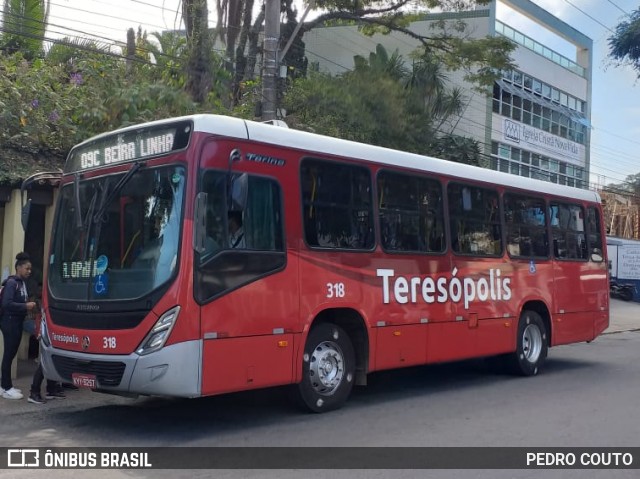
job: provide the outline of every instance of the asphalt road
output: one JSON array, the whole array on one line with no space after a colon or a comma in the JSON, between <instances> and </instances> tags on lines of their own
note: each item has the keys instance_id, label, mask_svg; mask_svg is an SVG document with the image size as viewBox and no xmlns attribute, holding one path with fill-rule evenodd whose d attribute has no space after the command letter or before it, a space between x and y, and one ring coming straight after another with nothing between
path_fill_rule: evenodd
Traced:
<instances>
[{"instance_id":1,"label":"asphalt road","mask_svg":"<svg viewBox=\"0 0 640 479\"><path fill-rule=\"evenodd\" d=\"M536 448L545 447L640 447L640 416L637 412L640 395L640 331L624 331L603 335L593 342L552 348L543 373L533 378L520 378L497 374L479 360L372 374L367 388L357 388L346 406L341 410L321 415L299 413L289 404L285 388L281 388L193 400L129 399L101 395L85 391L70 391L67 399L51 401L43 406L4 400L0 402L0 444L7 447L120 446L250 446L363 447L502 446ZM154 477L248 477L299 478L366 477L521 478L638 477L638 470L593 471L565 470L420 470L353 470L327 470L139 471L112 470L100 471L0 471L0 477L71 477ZM637 317L631 308L629 318Z\"/></svg>"}]
</instances>

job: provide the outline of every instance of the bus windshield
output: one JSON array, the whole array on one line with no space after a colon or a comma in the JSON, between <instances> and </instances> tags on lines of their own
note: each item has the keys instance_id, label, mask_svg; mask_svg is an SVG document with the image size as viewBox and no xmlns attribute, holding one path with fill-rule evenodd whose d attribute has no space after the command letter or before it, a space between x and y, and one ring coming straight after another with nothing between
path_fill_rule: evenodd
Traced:
<instances>
[{"instance_id":1,"label":"bus windshield","mask_svg":"<svg viewBox=\"0 0 640 479\"><path fill-rule=\"evenodd\" d=\"M82 301L136 299L169 282L177 268L178 254L185 183L185 168L173 165L151 168L134 164L127 172L72 182L62 187L48 276L50 291L57 299Z\"/></svg>"}]
</instances>

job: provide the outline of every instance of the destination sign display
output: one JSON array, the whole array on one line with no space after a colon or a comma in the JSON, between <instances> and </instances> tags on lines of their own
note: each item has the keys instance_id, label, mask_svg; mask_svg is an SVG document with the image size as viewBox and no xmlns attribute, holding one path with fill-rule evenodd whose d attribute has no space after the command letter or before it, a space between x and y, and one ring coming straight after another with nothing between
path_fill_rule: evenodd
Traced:
<instances>
[{"instance_id":1,"label":"destination sign display","mask_svg":"<svg viewBox=\"0 0 640 479\"><path fill-rule=\"evenodd\" d=\"M163 155L184 149L188 145L192 129L191 121L182 121L177 123L152 126L123 132L98 138L80 145L72 150L65 165L65 173L83 171Z\"/></svg>"}]
</instances>

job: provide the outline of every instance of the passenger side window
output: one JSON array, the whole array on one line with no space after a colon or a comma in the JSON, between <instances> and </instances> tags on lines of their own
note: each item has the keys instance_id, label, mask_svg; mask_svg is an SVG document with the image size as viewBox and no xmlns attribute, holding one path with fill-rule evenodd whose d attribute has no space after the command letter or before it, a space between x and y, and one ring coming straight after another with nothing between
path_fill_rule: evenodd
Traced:
<instances>
[{"instance_id":1,"label":"passenger side window","mask_svg":"<svg viewBox=\"0 0 640 479\"><path fill-rule=\"evenodd\" d=\"M604 260L602 235L601 234L601 226L599 210L594 207L589 207L587 210L587 228L588 238L589 256L592 261L600 262Z\"/></svg>"},{"instance_id":2,"label":"passenger side window","mask_svg":"<svg viewBox=\"0 0 640 479\"><path fill-rule=\"evenodd\" d=\"M498 191L457 183L451 183L448 187L448 196L450 215L450 231L453 251L460 254L495 256L502 254L502 244L501 221L499 211L499 198Z\"/></svg>"},{"instance_id":3,"label":"passenger side window","mask_svg":"<svg viewBox=\"0 0 640 479\"><path fill-rule=\"evenodd\" d=\"M273 179L244 173L231 175L225 171L208 170L204 172L201 182L201 192L206 194L206 201L204 205L204 243L202 253L196 252L196 267L194 290L196 299L200 302L205 302L224 293L280 270L286 263L281 191L279 184Z\"/></svg>"},{"instance_id":4,"label":"passenger side window","mask_svg":"<svg viewBox=\"0 0 640 479\"><path fill-rule=\"evenodd\" d=\"M311 247L345 249L371 249L374 245L371 178L367 168L312 159L304 159L301 168L301 178L304 233L307 244Z\"/></svg>"},{"instance_id":5,"label":"passenger side window","mask_svg":"<svg viewBox=\"0 0 640 479\"><path fill-rule=\"evenodd\" d=\"M546 222L546 205L543 199L523 196L507 193L504 197L504 207L507 249L509 255L513 257L540 258L545 258L549 256L549 246Z\"/></svg>"},{"instance_id":6,"label":"passenger side window","mask_svg":"<svg viewBox=\"0 0 640 479\"><path fill-rule=\"evenodd\" d=\"M263 251L284 251L282 227L280 188L276 181L271 179L247 174L234 174L229 178L227 172L208 171L203 175L202 191L207 193L206 212L206 227L205 254L212 254L225 249L243 249Z\"/></svg>"},{"instance_id":7,"label":"passenger side window","mask_svg":"<svg viewBox=\"0 0 640 479\"><path fill-rule=\"evenodd\" d=\"M587 260L587 248L585 232L584 215L582 207L575 204L568 204L553 202L549 206L549 215L551 226L553 242L553 248L555 257L559 259L576 260Z\"/></svg>"},{"instance_id":8,"label":"passenger side window","mask_svg":"<svg viewBox=\"0 0 640 479\"><path fill-rule=\"evenodd\" d=\"M383 171L378 174L377 182L378 188L378 199L382 246L385 250L403 252L421 252L436 253L444 251L445 247L442 186L439 181L410 175Z\"/></svg>"}]
</instances>

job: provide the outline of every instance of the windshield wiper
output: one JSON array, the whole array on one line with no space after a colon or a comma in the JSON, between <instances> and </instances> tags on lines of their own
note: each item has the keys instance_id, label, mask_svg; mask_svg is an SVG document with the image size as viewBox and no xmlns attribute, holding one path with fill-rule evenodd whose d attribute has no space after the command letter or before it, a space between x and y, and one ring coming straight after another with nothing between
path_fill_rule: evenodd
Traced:
<instances>
[{"instance_id":1,"label":"windshield wiper","mask_svg":"<svg viewBox=\"0 0 640 479\"><path fill-rule=\"evenodd\" d=\"M74 200L76 215L76 229L84 229L84 223L82 217L80 195L80 174L76 172L74 179Z\"/></svg>"},{"instance_id":2,"label":"windshield wiper","mask_svg":"<svg viewBox=\"0 0 640 479\"><path fill-rule=\"evenodd\" d=\"M112 202L115 197L125 185L141 168L145 166L145 162L135 162L132 166L127 172L114 187L106 198L102 200L98 208L98 211L94 214L93 218L94 224L100 221L110 203Z\"/></svg>"}]
</instances>

